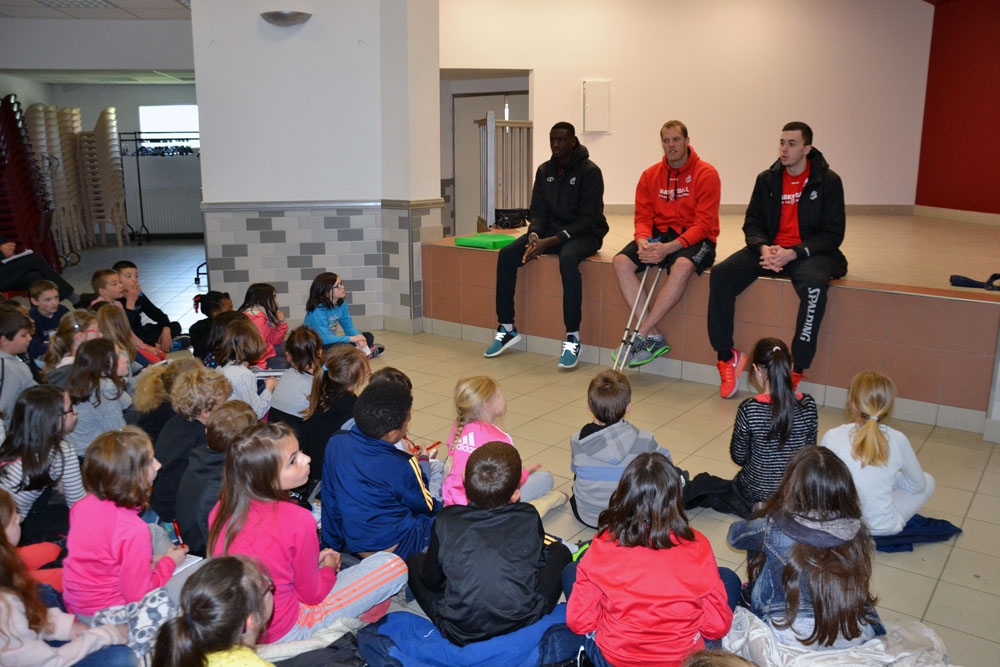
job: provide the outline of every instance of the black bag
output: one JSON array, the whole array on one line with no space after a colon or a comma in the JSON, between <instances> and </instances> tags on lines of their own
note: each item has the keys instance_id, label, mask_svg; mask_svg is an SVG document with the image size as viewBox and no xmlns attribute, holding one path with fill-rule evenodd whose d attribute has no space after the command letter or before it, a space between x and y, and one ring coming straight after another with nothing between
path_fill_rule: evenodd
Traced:
<instances>
[{"instance_id":1,"label":"black bag","mask_svg":"<svg viewBox=\"0 0 1000 667\"><path fill-rule=\"evenodd\" d=\"M514 229L524 227L530 219L529 209L518 208L514 209L495 209L495 227L502 229Z\"/></svg>"}]
</instances>

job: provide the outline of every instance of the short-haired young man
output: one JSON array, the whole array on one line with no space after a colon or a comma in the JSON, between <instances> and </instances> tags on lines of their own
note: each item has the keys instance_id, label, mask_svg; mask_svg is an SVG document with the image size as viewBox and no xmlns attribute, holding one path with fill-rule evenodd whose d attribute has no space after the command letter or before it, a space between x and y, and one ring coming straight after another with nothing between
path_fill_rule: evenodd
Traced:
<instances>
[{"instance_id":1,"label":"short-haired young man","mask_svg":"<svg viewBox=\"0 0 1000 667\"><path fill-rule=\"evenodd\" d=\"M411 391L403 385L392 382L370 383L359 396L354 407L355 425L348 431L339 431L328 441L322 476L322 546L366 556L378 551L392 551L404 559L427 548L434 516L441 507L441 502L432 497L416 458L396 448L395 444L406 436L413 401Z\"/></svg>"},{"instance_id":2,"label":"short-haired young man","mask_svg":"<svg viewBox=\"0 0 1000 667\"><path fill-rule=\"evenodd\" d=\"M625 352L629 355L628 367L637 367L648 363L671 349L656 326L684 296L690 277L700 274L714 263L716 243L719 233L719 212L721 193L721 181L715 168L700 158L691 146L686 125L678 120L669 120L659 129L664 158L643 172L635 189L634 239L612 261L620 289L627 305L638 303L641 309L652 286L651 275L641 295L639 273L656 265L666 269L667 277L640 326L632 347Z\"/></svg>"},{"instance_id":3,"label":"short-haired young man","mask_svg":"<svg viewBox=\"0 0 1000 667\"><path fill-rule=\"evenodd\" d=\"M514 298L518 269L543 254L558 254L563 290L563 318L567 333L558 365L563 368L572 368L577 365L580 352L580 329L582 301L582 280L579 263L599 250L609 229L604 213L603 193L604 185L600 168L590 160L587 148L579 143L573 125L567 122L559 122L552 127L549 134L552 157L537 168L530 206L530 225L526 233L498 253L496 281L496 310L499 323L494 340L485 352L486 357L497 356L517 343L521 338L514 325Z\"/></svg>"},{"instance_id":4,"label":"short-haired young man","mask_svg":"<svg viewBox=\"0 0 1000 667\"><path fill-rule=\"evenodd\" d=\"M19 394L25 389L36 384L31 371L27 364L17 356L26 353L30 344L32 335L32 320L13 304L0 304L0 413L5 427L9 427L13 409Z\"/></svg>"},{"instance_id":5,"label":"short-haired young man","mask_svg":"<svg viewBox=\"0 0 1000 667\"><path fill-rule=\"evenodd\" d=\"M728 399L737 393L739 378L746 364L746 355L733 347L735 298L760 276L789 276L800 303L791 349L793 360L792 382L796 388L805 370L809 368L814 357L825 308L829 281L847 275L847 260L839 249L844 237L846 221L844 193L841 179L829 166L822 154L812 144L812 129L804 122L789 122L782 129L779 145L779 159L757 177L743 227L747 245L713 268L710 275L710 293L708 307L708 331L711 344L717 353L721 396Z\"/></svg>"},{"instance_id":6,"label":"short-haired young man","mask_svg":"<svg viewBox=\"0 0 1000 667\"><path fill-rule=\"evenodd\" d=\"M554 608L562 591L561 571L572 560L569 550L559 541L547 546L540 516L534 506L520 501L521 458L516 449L505 442L488 442L470 455L465 470L464 483L469 505L451 505L440 511L435 519L427 554L415 554L408 559L410 586L416 600L444 637L461 646L511 632L532 624Z\"/></svg>"}]
</instances>

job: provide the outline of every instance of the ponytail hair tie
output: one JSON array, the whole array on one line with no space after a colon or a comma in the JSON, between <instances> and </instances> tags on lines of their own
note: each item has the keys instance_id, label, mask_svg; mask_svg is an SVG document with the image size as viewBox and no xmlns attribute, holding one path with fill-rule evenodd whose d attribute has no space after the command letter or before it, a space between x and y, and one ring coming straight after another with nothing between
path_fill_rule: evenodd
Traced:
<instances>
[{"instance_id":1,"label":"ponytail hair tie","mask_svg":"<svg viewBox=\"0 0 1000 667\"><path fill-rule=\"evenodd\" d=\"M323 372L328 372L328 368L324 363L322 367Z\"/></svg>"},{"instance_id":2,"label":"ponytail hair tie","mask_svg":"<svg viewBox=\"0 0 1000 667\"><path fill-rule=\"evenodd\" d=\"M774 346L772 349L772 353L775 352L781 351L781 348L778 346Z\"/></svg>"},{"instance_id":3,"label":"ponytail hair tie","mask_svg":"<svg viewBox=\"0 0 1000 667\"><path fill-rule=\"evenodd\" d=\"M868 416L868 419L877 422L879 422L879 418L876 416L870 416L872 415Z\"/></svg>"}]
</instances>

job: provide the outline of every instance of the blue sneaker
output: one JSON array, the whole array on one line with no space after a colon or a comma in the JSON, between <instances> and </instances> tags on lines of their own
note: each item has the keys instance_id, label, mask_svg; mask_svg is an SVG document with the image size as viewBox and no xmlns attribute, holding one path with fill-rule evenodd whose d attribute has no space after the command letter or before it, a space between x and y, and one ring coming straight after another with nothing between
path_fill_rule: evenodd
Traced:
<instances>
[{"instance_id":1,"label":"blue sneaker","mask_svg":"<svg viewBox=\"0 0 1000 667\"><path fill-rule=\"evenodd\" d=\"M557 365L561 368L569 369L576 367L578 363L581 345L578 339L568 335L562 346L562 352Z\"/></svg>"},{"instance_id":2,"label":"blue sneaker","mask_svg":"<svg viewBox=\"0 0 1000 667\"><path fill-rule=\"evenodd\" d=\"M496 357L511 347L517 344L521 339L519 333L514 329L508 332L502 325L498 327L493 341L483 355L488 358Z\"/></svg>"},{"instance_id":3,"label":"blue sneaker","mask_svg":"<svg viewBox=\"0 0 1000 667\"><path fill-rule=\"evenodd\" d=\"M181 335L174 338L172 342L171 351L177 351L190 348L191 346L191 341L190 336L186 335Z\"/></svg>"}]
</instances>

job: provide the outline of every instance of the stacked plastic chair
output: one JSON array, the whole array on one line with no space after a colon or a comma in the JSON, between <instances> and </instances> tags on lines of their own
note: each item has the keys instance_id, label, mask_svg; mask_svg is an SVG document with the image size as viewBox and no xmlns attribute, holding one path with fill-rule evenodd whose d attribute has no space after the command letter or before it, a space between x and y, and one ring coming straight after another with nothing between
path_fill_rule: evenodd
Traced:
<instances>
[{"instance_id":1,"label":"stacked plastic chair","mask_svg":"<svg viewBox=\"0 0 1000 667\"><path fill-rule=\"evenodd\" d=\"M82 113L80 109L66 107L55 112L60 144L60 156L63 171L66 175L67 193L66 199L74 208L75 214L63 223L64 232L71 241L71 245L75 250L93 246L93 235L87 231L87 223L83 197L80 186L77 152L77 138L82 129Z\"/></svg>"},{"instance_id":2,"label":"stacked plastic chair","mask_svg":"<svg viewBox=\"0 0 1000 667\"><path fill-rule=\"evenodd\" d=\"M102 112L93 132L81 132L78 137L78 170L88 230L95 234L100 245L106 245L106 225L110 224L119 247L129 242L125 212L125 196L123 185L122 167L116 117L114 108L108 108Z\"/></svg>"},{"instance_id":3,"label":"stacked plastic chair","mask_svg":"<svg viewBox=\"0 0 1000 667\"><path fill-rule=\"evenodd\" d=\"M58 123L58 107L51 105L34 104L25 111L27 129L31 140L33 161L38 169L44 173L48 197L53 209L53 229L58 235L60 253L65 257L73 257L76 251L82 248L80 237L82 231L79 191L75 169L67 178Z\"/></svg>"},{"instance_id":4,"label":"stacked plastic chair","mask_svg":"<svg viewBox=\"0 0 1000 667\"><path fill-rule=\"evenodd\" d=\"M32 149L21 108L14 95L8 95L0 99L0 230L8 241L15 241L20 248L28 248L41 255L53 267L61 267L50 227L50 209L43 175L32 162Z\"/></svg>"}]
</instances>

